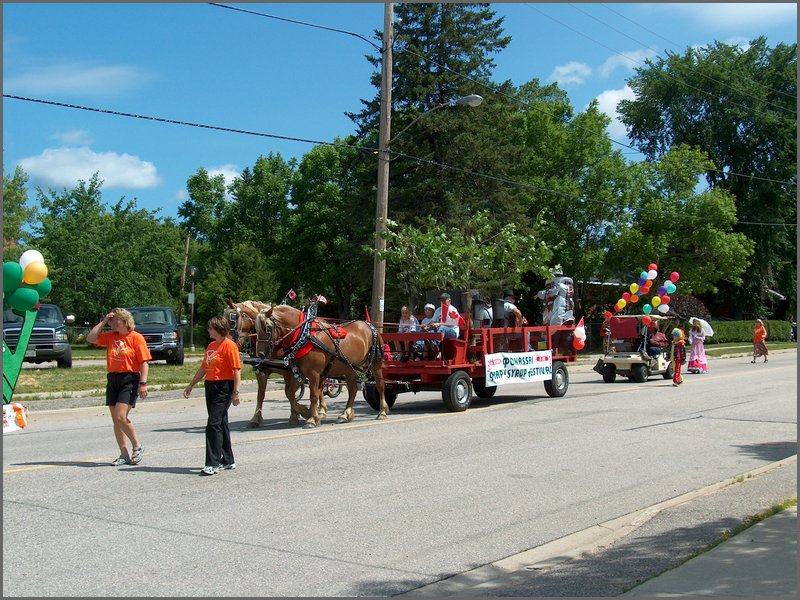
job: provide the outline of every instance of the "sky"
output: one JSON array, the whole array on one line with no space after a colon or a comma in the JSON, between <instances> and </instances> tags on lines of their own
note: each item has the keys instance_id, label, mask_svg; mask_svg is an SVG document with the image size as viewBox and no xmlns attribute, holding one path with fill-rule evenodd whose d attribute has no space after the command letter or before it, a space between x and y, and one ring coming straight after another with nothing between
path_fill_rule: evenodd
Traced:
<instances>
[{"instance_id":1,"label":"sky","mask_svg":"<svg viewBox=\"0 0 800 600\"><path fill-rule=\"evenodd\" d=\"M357 111L378 92L369 83L374 69L365 57L375 49L359 37L236 11L205 3L3 3L3 173L9 176L19 164L29 176L30 200L36 186L61 192L99 172L104 203L111 205L123 198L162 216L176 217L179 205L188 199L185 182L201 167L229 181L269 153L300 159L318 143L353 134L355 125L344 113ZM560 83L577 112L597 98L600 108L614 118L618 101L634 97L625 82L645 60L718 41L740 45L764 35L769 46L797 41L797 4L492 3L497 15L504 17L504 33L512 38L507 48L495 55L494 81ZM227 5L354 33L378 42L373 33L383 28L383 3L231 3ZM144 119L9 98L5 94L138 116ZM608 128L611 139L627 145L624 127L615 119ZM185 125L180 122L251 132L247 134ZM621 145L615 145L632 161L641 156ZM492 102L491 89L470 90Z\"/></svg>"}]
</instances>

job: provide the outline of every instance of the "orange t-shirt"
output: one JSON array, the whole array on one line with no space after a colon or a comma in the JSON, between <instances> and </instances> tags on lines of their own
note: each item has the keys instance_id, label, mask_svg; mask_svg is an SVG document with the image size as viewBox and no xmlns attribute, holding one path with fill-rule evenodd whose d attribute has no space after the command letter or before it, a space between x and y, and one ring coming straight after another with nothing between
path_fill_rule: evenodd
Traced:
<instances>
[{"instance_id":1,"label":"orange t-shirt","mask_svg":"<svg viewBox=\"0 0 800 600\"><path fill-rule=\"evenodd\" d=\"M207 347L202 363L202 367L205 372L206 381L234 380L234 371L241 368L239 348L230 338L226 338L220 342L212 341Z\"/></svg>"},{"instance_id":2,"label":"orange t-shirt","mask_svg":"<svg viewBox=\"0 0 800 600\"><path fill-rule=\"evenodd\" d=\"M762 342L766 339L767 335L766 328L763 326L759 326L754 328L754 343L758 343Z\"/></svg>"},{"instance_id":3,"label":"orange t-shirt","mask_svg":"<svg viewBox=\"0 0 800 600\"><path fill-rule=\"evenodd\" d=\"M114 331L100 333L96 345L106 347L107 372L139 372L142 363L152 359L144 337L133 329L124 335Z\"/></svg>"}]
</instances>

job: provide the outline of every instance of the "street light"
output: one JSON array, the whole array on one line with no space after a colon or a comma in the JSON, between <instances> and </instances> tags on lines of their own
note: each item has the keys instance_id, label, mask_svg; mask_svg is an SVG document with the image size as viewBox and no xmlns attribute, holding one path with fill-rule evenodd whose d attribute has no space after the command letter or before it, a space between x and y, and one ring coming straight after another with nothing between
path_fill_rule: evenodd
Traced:
<instances>
[{"instance_id":1,"label":"street light","mask_svg":"<svg viewBox=\"0 0 800 600\"><path fill-rule=\"evenodd\" d=\"M189 275L191 279L191 292L188 301L191 307L190 316L190 347L193 352L195 349L193 338L194 326L193 315L194 317L195 294L195 278L198 271L197 267L191 266L189 270Z\"/></svg>"}]
</instances>

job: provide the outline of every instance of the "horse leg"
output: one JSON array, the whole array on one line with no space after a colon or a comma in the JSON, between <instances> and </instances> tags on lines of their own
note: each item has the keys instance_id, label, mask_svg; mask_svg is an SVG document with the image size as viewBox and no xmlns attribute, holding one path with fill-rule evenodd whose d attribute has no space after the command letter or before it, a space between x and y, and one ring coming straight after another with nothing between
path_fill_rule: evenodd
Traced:
<instances>
[{"instance_id":1,"label":"horse leg","mask_svg":"<svg viewBox=\"0 0 800 600\"><path fill-rule=\"evenodd\" d=\"M377 419L385 419L388 417L389 409L388 405L385 400L384 390L383 365L383 360L378 360L373 363L372 370L375 380L376 390L378 393L380 401L380 408Z\"/></svg>"},{"instance_id":2,"label":"horse leg","mask_svg":"<svg viewBox=\"0 0 800 600\"><path fill-rule=\"evenodd\" d=\"M310 416L310 411L300 404L296 398L296 393L299 388L299 383L289 371L284 372L285 394L290 403L290 417L288 423L290 425L299 425L299 417L302 416L307 420Z\"/></svg>"},{"instance_id":3,"label":"horse leg","mask_svg":"<svg viewBox=\"0 0 800 600\"><path fill-rule=\"evenodd\" d=\"M320 378L318 373L311 372L308 377L308 381L310 400L310 416L304 425L304 428L312 428L317 427L320 423L320 417L318 413L318 406L320 399L321 391Z\"/></svg>"},{"instance_id":4,"label":"horse leg","mask_svg":"<svg viewBox=\"0 0 800 600\"><path fill-rule=\"evenodd\" d=\"M357 378L354 372L350 372L345 377L348 393L348 399L345 410L343 412L338 418L337 423L352 422L354 418L354 412L353 408L355 397L357 393Z\"/></svg>"},{"instance_id":5,"label":"horse leg","mask_svg":"<svg viewBox=\"0 0 800 600\"><path fill-rule=\"evenodd\" d=\"M248 428L258 428L263 424L262 409L263 403L265 396L266 387L269 376L269 371L265 372L257 368L255 371L257 382L257 403L255 411L248 424Z\"/></svg>"}]
</instances>

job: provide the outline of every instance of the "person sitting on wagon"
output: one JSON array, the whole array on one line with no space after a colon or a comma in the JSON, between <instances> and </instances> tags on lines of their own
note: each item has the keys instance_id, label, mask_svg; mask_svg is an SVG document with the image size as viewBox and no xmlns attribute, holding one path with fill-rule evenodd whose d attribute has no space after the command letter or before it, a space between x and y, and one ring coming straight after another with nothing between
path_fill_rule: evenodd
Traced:
<instances>
[{"instance_id":1,"label":"person sitting on wagon","mask_svg":"<svg viewBox=\"0 0 800 600\"><path fill-rule=\"evenodd\" d=\"M434 357L438 352L439 342L435 340L421 340L414 342L414 351L422 355L425 349L427 348L429 356ZM429 303L424 306L424 312L425 316L421 321L418 330L421 332L426 330L426 326L434 322L433 318L435 310L435 306Z\"/></svg>"},{"instance_id":2,"label":"person sitting on wagon","mask_svg":"<svg viewBox=\"0 0 800 600\"><path fill-rule=\"evenodd\" d=\"M445 292L438 297L442 305L436 309L432 318L432 322L422 327L427 331L435 331L443 334L445 339L451 339L458 338L460 331L460 326L462 319L456 308L451 305L451 298L449 294Z\"/></svg>"},{"instance_id":3,"label":"person sitting on wagon","mask_svg":"<svg viewBox=\"0 0 800 600\"><path fill-rule=\"evenodd\" d=\"M665 335L665 334L658 330L657 321L651 321L647 326L647 345L646 350L647 354L654 358L658 357L669 345L669 341Z\"/></svg>"},{"instance_id":4,"label":"person sitting on wagon","mask_svg":"<svg viewBox=\"0 0 800 600\"><path fill-rule=\"evenodd\" d=\"M503 308L505 323L505 327L521 327L523 323L522 313L516 305L516 298L513 290L508 289L504 291L504 301Z\"/></svg>"},{"instance_id":5,"label":"person sitting on wagon","mask_svg":"<svg viewBox=\"0 0 800 600\"><path fill-rule=\"evenodd\" d=\"M418 331L418 320L411 312L407 305L401 306L401 313L398 330L399 333L414 333ZM412 343L403 341L400 344L403 356L407 358L411 353Z\"/></svg>"}]
</instances>

